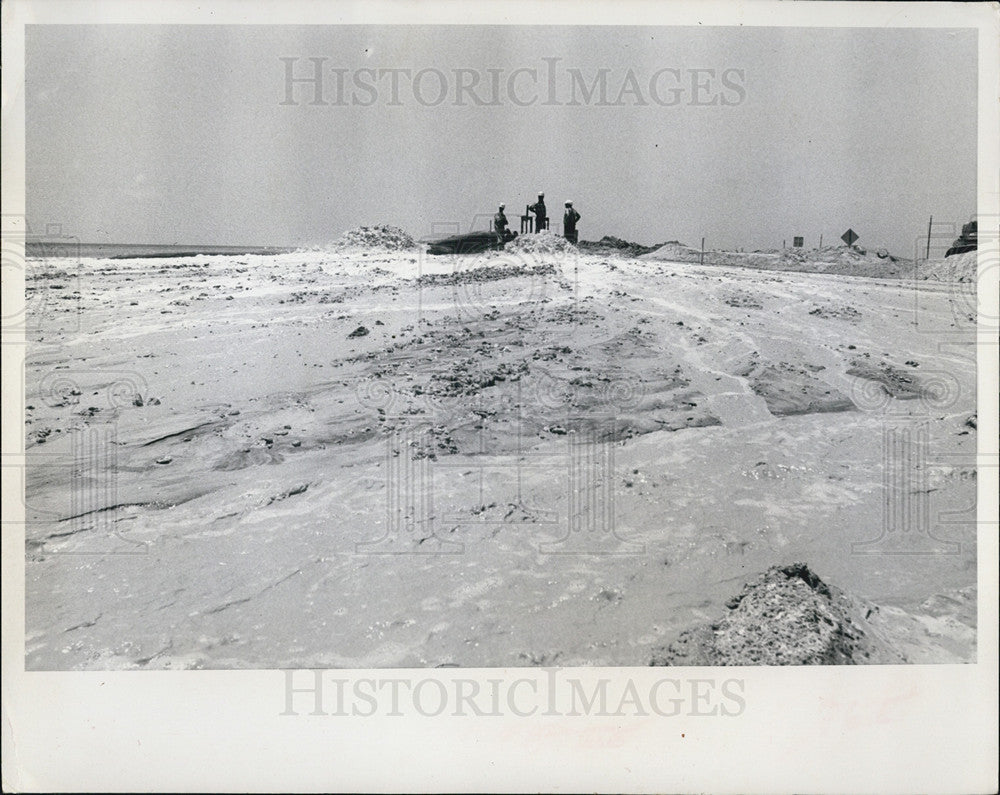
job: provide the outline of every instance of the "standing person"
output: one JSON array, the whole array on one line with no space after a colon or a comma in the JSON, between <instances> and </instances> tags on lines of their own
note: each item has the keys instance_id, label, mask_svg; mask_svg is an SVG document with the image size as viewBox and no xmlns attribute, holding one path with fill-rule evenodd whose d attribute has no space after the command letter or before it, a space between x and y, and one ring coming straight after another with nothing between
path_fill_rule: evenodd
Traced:
<instances>
[{"instance_id":1,"label":"standing person","mask_svg":"<svg viewBox=\"0 0 1000 795\"><path fill-rule=\"evenodd\" d=\"M544 193L539 192L538 199L536 203L528 207L529 212L534 213L535 217L535 232L541 232L546 226L546 207L544 201Z\"/></svg>"},{"instance_id":2,"label":"standing person","mask_svg":"<svg viewBox=\"0 0 1000 795\"><path fill-rule=\"evenodd\" d=\"M573 208L573 203L570 199L565 202L565 207L563 223L564 235L565 239L576 245L578 238L578 233L576 227L576 223L581 217L579 213Z\"/></svg>"},{"instance_id":3,"label":"standing person","mask_svg":"<svg viewBox=\"0 0 1000 795\"><path fill-rule=\"evenodd\" d=\"M500 202L498 210L494 217L494 231L500 235L501 240L506 241L508 237L508 221L504 211L506 205Z\"/></svg>"}]
</instances>

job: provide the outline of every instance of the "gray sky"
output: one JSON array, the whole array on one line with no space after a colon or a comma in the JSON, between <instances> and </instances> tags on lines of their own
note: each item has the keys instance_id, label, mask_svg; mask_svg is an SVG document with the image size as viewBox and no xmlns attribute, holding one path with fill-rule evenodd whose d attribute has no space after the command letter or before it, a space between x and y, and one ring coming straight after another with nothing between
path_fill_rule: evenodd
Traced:
<instances>
[{"instance_id":1,"label":"gray sky","mask_svg":"<svg viewBox=\"0 0 1000 795\"><path fill-rule=\"evenodd\" d=\"M832 242L850 225L865 243L908 255L932 213L936 220L963 222L976 210L976 32L969 30L891 29L515 27L33 26L26 30L26 153L28 221L36 229L55 222L84 242L287 245L323 244L352 226L390 222L422 237L438 222L459 222L464 230L478 213L492 213L500 200L513 220L541 189L554 219L566 198L574 199L585 240L611 234L647 244L671 239L722 247L771 248L802 234L809 245ZM288 106L285 57L299 77L313 74L312 58L323 58L322 105L313 105L314 86L297 83ZM590 87L603 69L608 93L585 99L572 70ZM478 107L468 92L457 98L460 68L481 102L496 100ZM397 104L392 103L391 69L399 70ZM355 79L376 85L373 91L352 86ZM345 82L338 105L337 69Z\"/></svg>"}]
</instances>

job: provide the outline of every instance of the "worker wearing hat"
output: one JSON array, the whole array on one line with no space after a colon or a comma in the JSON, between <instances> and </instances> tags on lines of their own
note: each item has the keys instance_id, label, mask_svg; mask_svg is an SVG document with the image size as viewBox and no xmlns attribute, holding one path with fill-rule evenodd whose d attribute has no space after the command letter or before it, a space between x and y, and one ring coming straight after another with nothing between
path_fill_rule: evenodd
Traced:
<instances>
[{"instance_id":1,"label":"worker wearing hat","mask_svg":"<svg viewBox=\"0 0 1000 795\"><path fill-rule=\"evenodd\" d=\"M581 216L573 207L573 203L570 199L565 202L565 207L563 223L564 237L570 242L576 244L578 239L578 233L576 227L577 222Z\"/></svg>"},{"instance_id":2,"label":"worker wearing hat","mask_svg":"<svg viewBox=\"0 0 1000 795\"><path fill-rule=\"evenodd\" d=\"M500 203L497 212L494 217L493 222L493 227L495 232L500 235L501 240L505 242L513 237L508 228L508 220L505 214L505 203Z\"/></svg>"},{"instance_id":3,"label":"worker wearing hat","mask_svg":"<svg viewBox=\"0 0 1000 795\"><path fill-rule=\"evenodd\" d=\"M500 203L498 210L494 217L494 231L502 235L506 233L508 225L508 221L504 211L505 207L505 203Z\"/></svg>"},{"instance_id":4,"label":"worker wearing hat","mask_svg":"<svg viewBox=\"0 0 1000 795\"><path fill-rule=\"evenodd\" d=\"M548 227L547 221L546 208L544 201L544 192L538 192L538 201L534 204L528 207L529 212L535 214L535 229L536 233Z\"/></svg>"}]
</instances>

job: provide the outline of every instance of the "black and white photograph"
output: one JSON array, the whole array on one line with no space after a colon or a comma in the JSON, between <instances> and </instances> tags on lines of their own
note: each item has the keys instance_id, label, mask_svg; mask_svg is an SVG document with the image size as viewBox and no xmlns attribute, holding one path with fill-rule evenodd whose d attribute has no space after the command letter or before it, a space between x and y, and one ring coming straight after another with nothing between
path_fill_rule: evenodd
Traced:
<instances>
[{"instance_id":1,"label":"black and white photograph","mask_svg":"<svg viewBox=\"0 0 1000 795\"><path fill-rule=\"evenodd\" d=\"M995 120L996 6L934 4L774 3L718 5L702 25L693 6L634 6L487 3L474 13L456 4L304 4L293 18L262 2L246 19L230 6L102 4L59 16L67 4L5 3L4 118L4 178L3 243L4 569L16 571L22 635L3 652L20 677L128 676L132 685L226 672L273 672L268 715L358 722L370 715L525 717L521 728L549 743L541 717L661 722L681 744L693 715L735 727L755 708L752 678L864 665L873 677L973 677L996 670L996 506L997 428L998 181ZM994 725L955 777L920 783L928 791L989 791ZM665 777L573 786L602 791L740 791L740 783ZM842 791L908 791L906 772L842 773ZM454 778L394 784L397 788L491 790L489 778ZM807 777L773 788L764 773L743 780L744 791L832 791ZM18 27L18 91L9 91L8 30ZM819 714L848 705L842 685L815 695ZM504 787L550 792L558 779L525 779ZM994 689L961 689L995 704ZM391 787L378 777L351 786ZM793 6L800 22L777 22Z\"/></svg>"}]
</instances>

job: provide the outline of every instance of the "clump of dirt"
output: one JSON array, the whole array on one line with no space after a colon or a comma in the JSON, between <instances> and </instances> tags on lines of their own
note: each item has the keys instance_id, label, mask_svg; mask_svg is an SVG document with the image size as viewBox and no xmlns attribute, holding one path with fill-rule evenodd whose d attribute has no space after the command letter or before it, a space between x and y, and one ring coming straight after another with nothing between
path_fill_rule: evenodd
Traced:
<instances>
[{"instance_id":1,"label":"clump of dirt","mask_svg":"<svg viewBox=\"0 0 1000 795\"><path fill-rule=\"evenodd\" d=\"M857 309L848 305L837 305L828 304L814 307L809 313L810 315L826 319L844 319L852 321L857 321L861 319L862 315Z\"/></svg>"},{"instance_id":2,"label":"clump of dirt","mask_svg":"<svg viewBox=\"0 0 1000 795\"><path fill-rule=\"evenodd\" d=\"M732 307L758 310L763 308L757 295L742 291L737 291L727 296L723 299L725 304Z\"/></svg>"},{"instance_id":3,"label":"clump of dirt","mask_svg":"<svg viewBox=\"0 0 1000 795\"><path fill-rule=\"evenodd\" d=\"M416 248L416 244L412 237L403 230L397 227L385 225L377 225L375 226L363 226L352 229L344 233L334 246L338 249L359 248L392 251L408 250Z\"/></svg>"},{"instance_id":4,"label":"clump of dirt","mask_svg":"<svg viewBox=\"0 0 1000 795\"><path fill-rule=\"evenodd\" d=\"M722 619L708 626L685 632L673 643L654 654L651 665L819 665L905 662L905 657L868 623L867 619L876 609L825 583L803 563L771 567L727 603L728 612Z\"/></svg>"}]
</instances>

